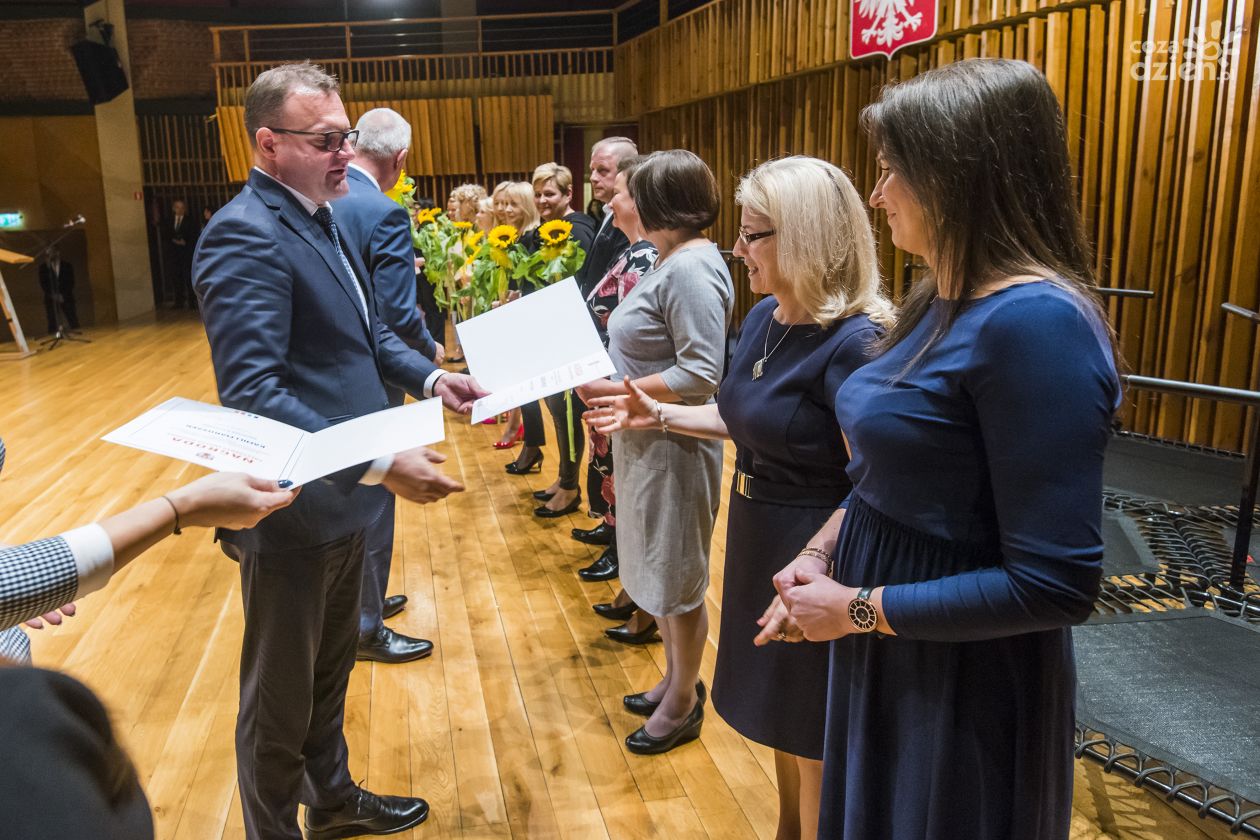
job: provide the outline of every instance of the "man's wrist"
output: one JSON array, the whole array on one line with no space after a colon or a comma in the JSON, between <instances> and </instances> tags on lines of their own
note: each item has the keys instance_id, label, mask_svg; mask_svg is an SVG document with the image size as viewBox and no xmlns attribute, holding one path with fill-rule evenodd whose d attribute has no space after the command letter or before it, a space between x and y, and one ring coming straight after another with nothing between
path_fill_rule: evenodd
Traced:
<instances>
[{"instance_id":1,"label":"man's wrist","mask_svg":"<svg viewBox=\"0 0 1260 840\"><path fill-rule=\"evenodd\" d=\"M441 369L437 369L431 373L424 383L423 392L425 397L431 397L435 395L435 389L437 382L449 372Z\"/></svg>"}]
</instances>

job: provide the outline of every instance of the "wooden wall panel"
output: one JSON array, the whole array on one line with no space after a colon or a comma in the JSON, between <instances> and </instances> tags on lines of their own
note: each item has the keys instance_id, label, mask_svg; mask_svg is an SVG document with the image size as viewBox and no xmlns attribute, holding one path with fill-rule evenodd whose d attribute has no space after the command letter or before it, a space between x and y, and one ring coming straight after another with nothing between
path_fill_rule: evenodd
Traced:
<instances>
[{"instance_id":1,"label":"wooden wall panel","mask_svg":"<svg viewBox=\"0 0 1260 840\"><path fill-rule=\"evenodd\" d=\"M831 160L851 173L860 191L868 193L875 181L873 152L858 126L860 109L877 97L880 87L962 58L999 56L1027 60L1043 70L1062 103L1082 215L1095 249L1100 285L1155 291L1154 300L1107 300L1131 372L1240 387L1255 387L1260 368L1255 328L1220 311L1222 301L1260 306L1260 163L1256 137L1260 92L1257 86L1256 4L1238 0L1070 0L1056 3L1043 0L944 0L940 6L940 32L934 41L900 51L892 60L847 60L848 0L719 0L616 48L618 113L639 120L641 149L688 147L711 163L723 189L723 210L713 234L724 248L733 245L739 215L731 200L739 175L767 158L807 153ZM1235 450L1243 448L1242 413L1238 408L1134 393L1124 420L1137 431ZM908 257L892 245L882 214L876 214L880 256L892 293L904 292ZM753 303L742 291L737 315Z\"/></svg>"},{"instance_id":2,"label":"wooden wall panel","mask_svg":"<svg viewBox=\"0 0 1260 840\"><path fill-rule=\"evenodd\" d=\"M216 108L216 112L223 158L227 173L228 180L234 182L243 182L247 180L249 171L252 165L252 155L249 141L244 122L244 105L229 105Z\"/></svg>"},{"instance_id":3,"label":"wooden wall panel","mask_svg":"<svg viewBox=\"0 0 1260 840\"><path fill-rule=\"evenodd\" d=\"M445 99L400 99L361 101L347 101L345 105L351 124L356 123L363 114L376 108L389 108L399 113L410 123L412 130L412 144L407 163L407 170L410 175L417 176L471 174L477 172L472 100L467 98Z\"/></svg>"},{"instance_id":4,"label":"wooden wall panel","mask_svg":"<svg viewBox=\"0 0 1260 840\"><path fill-rule=\"evenodd\" d=\"M531 171L536 165L555 159L553 102L551 96L522 96L518 97L481 97L477 100L483 169L490 172Z\"/></svg>"}]
</instances>

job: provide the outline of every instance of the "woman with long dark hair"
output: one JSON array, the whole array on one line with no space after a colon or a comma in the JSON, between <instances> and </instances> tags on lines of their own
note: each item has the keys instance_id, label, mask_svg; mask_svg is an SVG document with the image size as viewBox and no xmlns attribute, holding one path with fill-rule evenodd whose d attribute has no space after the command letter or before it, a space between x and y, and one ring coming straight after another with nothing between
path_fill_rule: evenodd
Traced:
<instances>
[{"instance_id":1,"label":"woman with long dark hair","mask_svg":"<svg viewBox=\"0 0 1260 840\"><path fill-rule=\"evenodd\" d=\"M942 67L885 90L863 113L882 171L869 203L886 213L894 244L924 259L930 271L907 295L898 323L882 341L878 357L849 377L836 396L837 415L853 456L847 471L855 486L847 504L774 580L791 617L770 629L786 639L836 640L832 647L819 837L898 840L962 838L1068 838L1071 811L1075 675L1069 626L1088 617L1101 578L1101 496L1103 452L1120 391L1109 330L1094 296L1090 252L1079 222L1059 105L1043 75L1028 63L1005 60L969 60Z\"/></svg>"}]
</instances>

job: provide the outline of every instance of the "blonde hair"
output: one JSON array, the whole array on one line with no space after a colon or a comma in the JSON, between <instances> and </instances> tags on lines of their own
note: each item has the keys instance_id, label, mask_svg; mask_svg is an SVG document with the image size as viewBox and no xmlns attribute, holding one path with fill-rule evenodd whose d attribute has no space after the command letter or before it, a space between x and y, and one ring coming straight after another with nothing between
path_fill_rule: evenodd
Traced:
<instances>
[{"instance_id":1,"label":"blonde hair","mask_svg":"<svg viewBox=\"0 0 1260 840\"><path fill-rule=\"evenodd\" d=\"M862 199L844 172L826 161L804 156L792 156L766 162L745 175L736 191L736 203L768 218L776 234L777 266L781 279L792 286L796 298L818 324L826 328L839 319L863 312L885 328L894 322L894 309L883 292L873 232Z\"/></svg>"},{"instance_id":2,"label":"blonde hair","mask_svg":"<svg viewBox=\"0 0 1260 840\"><path fill-rule=\"evenodd\" d=\"M501 195L505 200L509 200L522 210L525 218L519 229L522 234L538 226L540 220L537 208L534 202L534 194L532 184L524 182L515 182L507 181L497 186L494 194L496 198ZM496 221L501 224L507 223L506 219L501 218L500 214L496 212Z\"/></svg>"},{"instance_id":3,"label":"blonde hair","mask_svg":"<svg viewBox=\"0 0 1260 840\"><path fill-rule=\"evenodd\" d=\"M478 184L465 183L454 188L451 192L449 198L455 201L459 211L460 220L472 222L476 211L477 203L487 195L485 188Z\"/></svg>"},{"instance_id":4,"label":"blonde hair","mask_svg":"<svg viewBox=\"0 0 1260 840\"><path fill-rule=\"evenodd\" d=\"M547 181L554 181L558 190L562 193L568 193L572 191L573 182L572 171L567 167L551 161L540 165L535 169L531 179L531 186L535 188Z\"/></svg>"}]
</instances>

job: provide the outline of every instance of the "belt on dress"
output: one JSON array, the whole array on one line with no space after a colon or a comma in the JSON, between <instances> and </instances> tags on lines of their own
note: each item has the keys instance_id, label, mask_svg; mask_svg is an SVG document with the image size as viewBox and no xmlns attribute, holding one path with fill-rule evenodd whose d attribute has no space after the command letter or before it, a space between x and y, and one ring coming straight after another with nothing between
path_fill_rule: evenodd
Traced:
<instances>
[{"instance_id":1,"label":"belt on dress","mask_svg":"<svg viewBox=\"0 0 1260 840\"><path fill-rule=\"evenodd\" d=\"M733 476L732 488L734 492L751 500L778 505L805 507L836 507L848 496L848 488L840 487L792 485L768 481L751 475L736 467Z\"/></svg>"}]
</instances>

